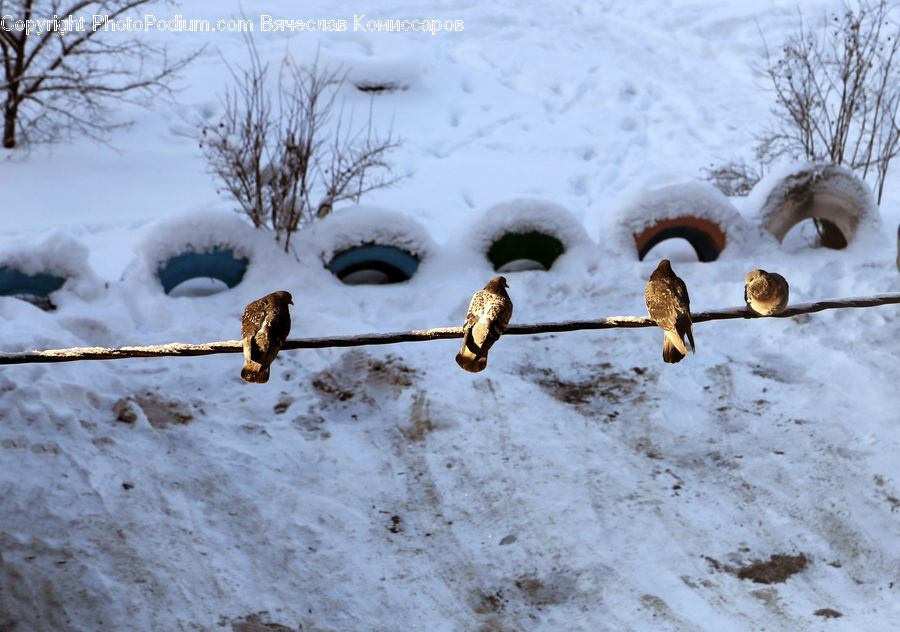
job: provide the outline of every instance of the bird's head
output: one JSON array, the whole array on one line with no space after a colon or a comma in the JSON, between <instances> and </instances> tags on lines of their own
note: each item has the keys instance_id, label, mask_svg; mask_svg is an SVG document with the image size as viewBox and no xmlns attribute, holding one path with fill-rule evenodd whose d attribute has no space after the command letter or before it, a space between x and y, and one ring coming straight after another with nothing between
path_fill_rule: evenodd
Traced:
<instances>
[{"instance_id":1,"label":"bird's head","mask_svg":"<svg viewBox=\"0 0 900 632\"><path fill-rule=\"evenodd\" d=\"M764 276L767 274L764 270L758 269L754 269L747 273L745 277L745 283L749 283L762 276Z\"/></svg>"},{"instance_id":2,"label":"bird's head","mask_svg":"<svg viewBox=\"0 0 900 632\"><path fill-rule=\"evenodd\" d=\"M279 304L288 304L293 305L292 299L292 295L286 291L279 291L272 294L275 299L275 302Z\"/></svg>"},{"instance_id":3,"label":"bird's head","mask_svg":"<svg viewBox=\"0 0 900 632\"><path fill-rule=\"evenodd\" d=\"M651 273L651 280L656 279L667 278L675 275L671 267L670 261L667 259L662 259L655 270Z\"/></svg>"},{"instance_id":4,"label":"bird's head","mask_svg":"<svg viewBox=\"0 0 900 632\"><path fill-rule=\"evenodd\" d=\"M496 276L489 281L485 289L489 289L494 291L498 291L504 288L508 288L509 287L506 280L504 276Z\"/></svg>"}]
</instances>

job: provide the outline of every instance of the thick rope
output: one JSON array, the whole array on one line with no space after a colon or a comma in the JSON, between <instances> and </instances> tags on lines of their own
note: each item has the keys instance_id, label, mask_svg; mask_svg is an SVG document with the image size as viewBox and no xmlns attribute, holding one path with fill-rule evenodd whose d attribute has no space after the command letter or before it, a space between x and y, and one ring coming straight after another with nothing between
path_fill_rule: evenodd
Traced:
<instances>
[{"instance_id":1,"label":"thick rope","mask_svg":"<svg viewBox=\"0 0 900 632\"><path fill-rule=\"evenodd\" d=\"M0 353L0 365L65 362L85 360L106 360L128 358L176 356L200 356L224 353L242 353L242 342L237 340L199 344L173 343L148 346L129 346L118 348L83 347L14 353ZM459 338L463 336L462 327L444 327L405 332L297 339L287 341L281 349L286 350L377 345ZM510 325L503 335L526 335L583 330L654 327L655 323L649 317L616 316L597 320L552 322L532 325ZM797 304L772 317L783 318L831 309L864 308L890 304L900 304L900 294L888 294L871 297L856 297ZM754 313L744 307L692 313L692 323L734 319L767 318Z\"/></svg>"}]
</instances>

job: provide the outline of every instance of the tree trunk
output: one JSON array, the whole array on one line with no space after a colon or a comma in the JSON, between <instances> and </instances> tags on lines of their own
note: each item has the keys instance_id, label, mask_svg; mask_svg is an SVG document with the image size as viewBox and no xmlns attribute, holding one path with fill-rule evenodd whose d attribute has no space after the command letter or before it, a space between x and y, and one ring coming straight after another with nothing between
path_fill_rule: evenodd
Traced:
<instances>
[{"instance_id":1,"label":"tree trunk","mask_svg":"<svg viewBox=\"0 0 900 632\"><path fill-rule=\"evenodd\" d=\"M20 100L21 78L23 70L23 50L16 49L15 53L14 74L10 76L8 65L6 75L8 82L3 91L5 93L4 116L3 147L7 149L12 149L16 147L16 130ZM24 47L24 33L22 41Z\"/></svg>"},{"instance_id":2,"label":"tree trunk","mask_svg":"<svg viewBox=\"0 0 900 632\"><path fill-rule=\"evenodd\" d=\"M16 133L17 111L17 105L9 106L8 104L4 111L3 147L7 149L11 149L16 147Z\"/></svg>"}]
</instances>

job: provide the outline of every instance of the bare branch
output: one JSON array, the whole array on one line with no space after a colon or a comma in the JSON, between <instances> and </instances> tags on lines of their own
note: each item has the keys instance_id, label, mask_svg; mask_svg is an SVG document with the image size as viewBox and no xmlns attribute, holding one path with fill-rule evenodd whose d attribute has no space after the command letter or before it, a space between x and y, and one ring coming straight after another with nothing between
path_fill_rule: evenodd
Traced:
<instances>
[{"instance_id":1,"label":"bare branch","mask_svg":"<svg viewBox=\"0 0 900 632\"><path fill-rule=\"evenodd\" d=\"M105 15L112 21L133 12L154 0L78 0L64 7L56 0L27 0L3 6L3 15L14 20L41 20L47 29L38 34L0 29L0 54L3 75L0 79L0 94L4 113L3 147L14 148L23 139L27 142L47 142L59 139L61 130L83 134L102 140L101 136L123 124L110 121L110 107L118 102L146 103L147 99L173 93L169 80L198 55L200 50L181 59L170 60L165 47L152 46L136 38L109 42L103 28L93 29L92 15ZM68 20L80 21L85 27L64 31L57 27Z\"/></svg>"},{"instance_id":2,"label":"bare branch","mask_svg":"<svg viewBox=\"0 0 900 632\"><path fill-rule=\"evenodd\" d=\"M237 87L225 91L222 119L215 125L204 125L200 132L202 148L211 172L257 227L269 227L289 252L291 236L305 225L328 214L336 202L359 199L365 193L391 185L399 179L390 176L390 166L385 154L400 145L391 135L375 138L371 131L371 110L366 128L357 130L344 116L343 106L336 110L338 91L344 80L342 71L320 68L317 57L309 67L297 66L289 56L281 62L274 85L269 68L261 63L252 36L246 35L250 66L241 70L230 69Z\"/></svg>"},{"instance_id":3,"label":"bare branch","mask_svg":"<svg viewBox=\"0 0 900 632\"><path fill-rule=\"evenodd\" d=\"M820 34L807 31L802 22L796 34L789 37L777 59L765 48L766 68L776 100L774 113L780 122L779 126L763 135L757 146L757 155L768 162L783 154L819 162L824 161L861 170L864 179L874 170L879 203L888 164L897 152L895 118L900 102L900 84L895 67L900 29L887 19L892 8L887 0L858 0L855 8L846 3L840 13L824 19Z\"/></svg>"}]
</instances>

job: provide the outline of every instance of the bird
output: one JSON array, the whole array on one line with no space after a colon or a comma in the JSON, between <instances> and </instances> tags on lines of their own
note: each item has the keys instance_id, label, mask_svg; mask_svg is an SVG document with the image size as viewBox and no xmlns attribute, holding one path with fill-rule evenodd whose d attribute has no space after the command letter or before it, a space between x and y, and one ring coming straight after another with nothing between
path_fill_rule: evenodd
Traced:
<instances>
[{"instance_id":1,"label":"bird","mask_svg":"<svg viewBox=\"0 0 900 632\"><path fill-rule=\"evenodd\" d=\"M243 311L241 333L245 360L240 376L246 381L254 383L266 383L270 375L270 366L287 339L291 326L289 306L293 304L291 294L286 291L278 291L267 295L248 304Z\"/></svg>"},{"instance_id":2,"label":"bird","mask_svg":"<svg viewBox=\"0 0 900 632\"><path fill-rule=\"evenodd\" d=\"M513 310L513 304L505 289L509 287L504 276L496 276L490 280L484 288L474 294L471 300L463 327L463 341L462 348L456 356L456 362L462 369L474 373L486 369L488 351L499 338L508 326Z\"/></svg>"},{"instance_id":3,"label":"bird","mask_svg":"<svg viewBox=\"0 0 900 632\"><path fill-rule=\"evenodd\" d=\"M900 226L898 226L898 241L897 239L898 252L896 261L897 265L898 271L900 271Z\"/></svg>"},{"instance_id":4,"label":"bird","mask_svg":"<svg viewBox=\"0 0 900 632\"><path fill-rule=\"evenodd\" d=\"M767 272L760 269L754 269L746 274L744 294L745 302L752 311L764 316L768 316L780 313L786 308L789 298L789 287L787 281L780 274Z\"/></svg>"},{"instance_id":5,"label":"bird","mask_svg":"<svg viewBox=\"0 0 900 632\"><path fill-rule=\"evenodd\" d=\"M692 351L695 351L688 291L684 282L673 272L669 259L662 259L652 274L645 290L645 300L650 318L665 332L663 347L663 358L666 363L677 363L688 354L683 336L688 336Z\"/></svg>"}]
</instances>

